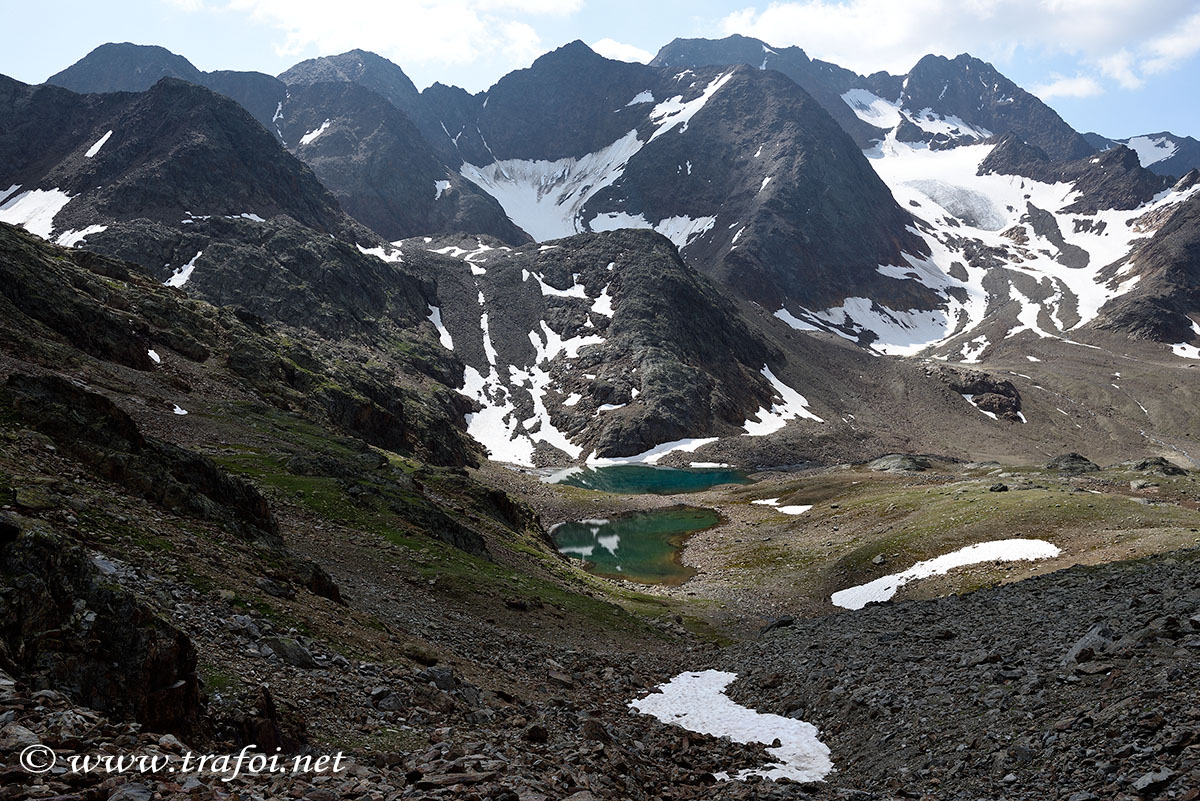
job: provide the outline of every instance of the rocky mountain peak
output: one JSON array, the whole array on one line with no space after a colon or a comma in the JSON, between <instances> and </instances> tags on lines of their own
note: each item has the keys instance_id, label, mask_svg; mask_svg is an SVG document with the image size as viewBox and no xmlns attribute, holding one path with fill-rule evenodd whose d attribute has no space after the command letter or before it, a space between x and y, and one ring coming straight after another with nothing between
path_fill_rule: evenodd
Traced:
<instances>
[{"instance_id":1,"label":"rocky mountain peak","mask_svg":"<svg viewBox=\"0 0 1200 801\"><path fill-rule=\"evenodd\" d=\"M144 91L166 76L200 84L203 74L185 58L159 46L141 45L126 42L102 44L76 63L47 79L48 83L82 93L126 91L137 92Z\"/></svg>"},{"instance_id":2,"label":"rocky mountain peak","mask_svg":"<svg viewBox=\"0 0 1200 801\"><path fill-rule=\"evenodd\" d=\"M277 76L286 84L301 84L349 82L357 83L379 94L403 110L417 101L419 94L415 85L399 66L387 59L372 52L358 49L336 55L318 57L301 62Z\"/></svg>"}]
</instances>

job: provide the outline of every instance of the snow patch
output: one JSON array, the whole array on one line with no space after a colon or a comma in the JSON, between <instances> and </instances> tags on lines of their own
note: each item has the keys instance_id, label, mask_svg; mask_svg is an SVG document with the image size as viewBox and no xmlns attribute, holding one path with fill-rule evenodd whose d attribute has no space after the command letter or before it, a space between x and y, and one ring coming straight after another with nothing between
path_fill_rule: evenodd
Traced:
<instances>
[{"instance_id":1,"label":"snow patch","mask_svg":"<svg viewBox=\"0 0 1200 801\"><path fill-rule=\"evenodd\" d=\"M785 308L781 308L772 315L781 320L795 330L806 331L820 331L821 329L809 323L794 316Z\"/></svg>"},{"instance_id":2,"label":"snow patch","mask_svg":"<svg viewBox=\"0 0 1200 801\"><path fill-rule=\"evenodd\" d=\"M655 102L654 94L649 90L644 90L632 98L626 105L626 107Z\"/></svg>"},{"instance_id":3,"label":"snow patch","mask_svg":"<svg viewBox=\"0 0 1200 801\"><path fill-rule=\"evenodd\" d=\"M899 104L887 101L864 89L855 88L843 94L842 99L861 120L878 128L891 129L897 126L901 120L901 114L899 110Z\"/></svg>"},{"instance_id":4,"label":"snow patch","mask_svg":"<svg viewBox=\"0 0 1200 801\"><path fill-rule=\"evenodd\" d=\"M703 446L718 441L716 436L706 438L686 438L674 441L662 443L642 453L626 457L597 457L594 451L586 460L587 464L593 466L604 466L628 464L657 464L660 459L670 453L677 452L693 452Z\"/></svg>"},{"instance_id":5,"label":"snow patch","mask_svg":"<svg viewBox=\"0 0 1200 801\"><path fill-rule=\"evenodd\" d=\"M613 298L610 293L610 285L605 285L600 295L596 298L589 311L608 317L612 317L614 313L613 306Z\"/></svg>"},{"instance_id":6,"label":"snow patch","mask_svg":"<svg viewBox=\"0 0 1200 801\"><path fill-rule=\"evenodd\" d=\"M791 505L779 506L780 498L771 498L773 499L753 500L753 504L765 505L773 507L777 511L784 514L793 515L799 515L813 508L812 505Z\"/></svg>"},{"instance_id":7,"label":"snow patch","mask_svg":"<svg viewBox=\"0 0 1200 801\"><path fill-rule=\"evenodd\" d=\"M440 308L429 303L428 307L430 314L428 319L432 322L438 332L441 345L448 350L453 350L454 348L452 337L444 325L442 320Z\"/></svg>"},{"instance_id":8,"label":"snow patch","mask_svg":"<svg viewBox=\"0 0 1200 801\"><path fill-rule=\"evenodd\" d=\"M190 278L195 268L197 259L203 254L202 250L196 253L186 264L174 271L171 277L164 281L164 285L179 288L184 286Z\"/></svg>"},{"instance_id":9,"label":"snow patch","mask_svg":"<svg viewBox=\"0 0 1200 801\"><path fill-rule=\"evenodd\" d=\"M734 72L730 71L711 81L697 98L685 102L682 95L678 95L656 105L649 115L650 120L659 125L648 141L652 142L659 137L680 126L680 133L686 132L689 122L704 106L713 95L732 78Z\"/></svg>"},{"instance_id":10,"label":"snow patch","mask_svg":"<svg viewBox=\"0 0 1200 801\"><path fill-rule=\"evenodd\" d=\"M331 124L331 120L327 119L317 128L308 132L301 137L299 145L304 146L309 145L324 133L328 129Z\"/></svg>"},{"instance_id":11,"label":"snow patch","mask_svg":"<svg viewBox=\"0 0 1200 801\"><path fill-rule=\"evenodd\" d=\"M450 181L446 180L439 180L435 182L435 200L439 200L443 193L450 189Z\"/></svg>"},{"instance_id":12,"label":"snow patch","mask_svg":"<svg viewBox=\"0 0 1200 801\"><path fill-rule=\"evenodd\" d=\"M979 410L980 412L993 420L999 420L996 414L978 406L974 399L974 394L969 394L963 393L962 397L968 401L973 406Z\"/></svg>"},{"instance_id":13,"label":"snow patch","mask_svg":"<svg viewBox=\"0 0 1200 801\"><path fill-rule=\"evenodd\" d=\"M1175 355L1183 358L1194 359L1200 359L1200 347L1184 343L1171 345L1172 351Z\"/></svg>"},{"instance_id":14,"label":"snow patch","mask_svg":"<svg viewBox=\"0 0 1200 801\"><path fill-rule=\"evenodd\" d=\"M625 212L609 212L596 215L588 224L589 229L596 232L617 230L623 228L652 229L662 234L672 241L678 249L683 250L697 237L705 233L715 225L716 217L712 216L693 219L686 216L677 216L664 219L652 226L642 214L632 215Z\"/></svg>"},{"instance_id":15,"label":"snow patch","mask_svg":"<svg viewBox=\"0 0 1200 801\"><path fill-rule=\"evenodd\" d=\"M74 247L78 245L90 235L100 233L108 229L106 225L92 225L81 229L72 229L64 232L56 238L56 244L65 247Z\"/></svg>"},{"instance_id":16,"label":"snow patch","mask_svg":"<svg viewBox=\"0 0 1200 801\"><path fill-rule=\"evenodd\" d=\"M831 600L834 605L848 609L862 609L867 603L886 601L893 597L899 588L910 582L932 576L945 574L954 568L991 561L1029 561L1057 557L1062 550L1047 541L1034 539L1007 539L981 543L965 547L934 559L918 562L906 571L882 577L866 584L849 588L833 593Z\"/></svg>"},{"instance_id":17,"label":"snow patch","mask_svg":"<svg viewBox=\"0 0 1200 801\"><path fill-rule=\"evenodd\" d=\"M570 157L552 161L536 161L511 159L480 166L464 163L460 169L462 175L481 187L498 201L513 222L539 241L561 238L584 231L579 216L581 209L592 196L618 179L622 174L629 159L639 151L643 144L638 138L636 130L630 130L626 135L607 147L578 159Z\"/></svg>"},{"instance_id":18,"label":"snow patch","mask_svg":"<svg viewBox=\"0 0 1200 801\"><path fill-rule=\"evenodd\" d=\"M161 364L161 358L159 354L153 349L149 349L147 352L148 357L156 364Z\"/></svg>"},{"instance_id":19,"label":"snow patch","mask_svg":"<svg viewBox=\"0 0 1200 801\"><path fill-rule=\"evenodd\" d=\"M757 413L742 425L749 436L760 436L772 433L783 428L789 420L801 418L823 423L823 419L809 411L807 399L778 379L766 364L760 372L770 383L776 392L781 398L780 402L774 403L770 409L760 408Z\"/></svg>"},{"instance_id":20,"label":"snow patch","mask_svg":"<svg viewBox=\"0 0 1200 801\"><path fill-rule=\"evenodd\" d=\"M628 702L631 708L642 714L650 715L661 721L687 730L744 743L758 743L770 746L765 750L779 762L757 769L743 769L734 778L741 780L754 776L772 780L784 778L799 782L820 781L833 770L829 748L820 741L816 727L804 721L761 712L737 704L726 695L725 690L737 677L735 673L712 670L679 674L646 697ZM728 774L721 774L718 779L728 779ZM778 739L780 746L771 746Z\"/></svg>"},{"instance_id":21,"label":"snow patch","mask_svg":"<svg viewBox=\"0 0 1200 801\"><path fill-rule=\"evenodd\" d=\"M15 195L0 205L0 221L24 227L26 231L48 240L54 228L53 219L73 198L64 191L56 188L48 190L34 189Z\"/></svg>"},{"instance_id":22,"label":"snow patch","mask_svg":"<svg viewBox=\"0 0 1200 801\"><path fill-rule=\"evenodd\" d=\"M372 248L366 248L361 245L356 245L357 249L362 253L368 255L372 255L385 262L394 263L402 263L403 259L399 246L393 251L382 245Z\"/></svg>"},{"instance_id":23,"label":"snow patch","mask_svg":"<svg viewBox=\"0 0 1200 801\"><path fill-rule=\"evenodd\" d=\"M1142 167L1146 167L1174 156L1178 149L1176 143L1165 137L1136 136L1126 141L1127 146L1137 154Z\"/></svg>"}]
</instances>

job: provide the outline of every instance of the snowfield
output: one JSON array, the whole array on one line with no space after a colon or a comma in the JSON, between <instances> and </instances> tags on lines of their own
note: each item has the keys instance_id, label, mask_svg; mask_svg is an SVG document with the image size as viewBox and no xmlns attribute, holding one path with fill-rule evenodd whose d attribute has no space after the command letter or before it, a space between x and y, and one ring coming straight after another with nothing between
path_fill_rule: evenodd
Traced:
<instances>
[{"instance_id":1,"label":"snowfield","mask_svg":"<svg viewBox=\"0 0 1200 801\"><path fill-rule=\"evenodd\" d=\"M1066 334L1094 319L1104 304L1134 288L1139 277L1130 275L1133 265L1125 262L1111 274L1105 269L1126 258L1137 242L1153 233L1135 224L1137 219L1184 200L1200 188L1164 192L1134 211L1102 210L1092 215L1065 211L1080 195L1070 183L1044 183L1017 176L977 173L994 144L966 144L940 150L897 140L893 131L865 153L901 207L909 209L924 224L910 230L929 245L931 258L905 255L906 265L880 265L879 273L902 280L915 280L943 297L939 310L891 309L865 298L849 298L837 307L776 312L776 316L801 331L812 325L856 341L865 334L873 351L894 355L913 355L970 332L1007 303L1016 319L1004 339L1029 331L1043 338L1070 340ZM894 119L885 110L897 107L862 91L847 93L846 102L865 121ZM1008 255L992 270L971 266L962 246L964 237ZM992 343L977 336L945 354L973 364L981 360ZM1057 230L1035 230L1030 207L1049 213ZM948 124L964 132L959 120L947 119L933 122L918 115L906 115L928 130ZM997 274L1006 279L992 294L983 287L986 274L992 287ZM967 136L985 135L980 128ZM959 278L950 274L954 264Z\"/></svg>"}]
</instances>

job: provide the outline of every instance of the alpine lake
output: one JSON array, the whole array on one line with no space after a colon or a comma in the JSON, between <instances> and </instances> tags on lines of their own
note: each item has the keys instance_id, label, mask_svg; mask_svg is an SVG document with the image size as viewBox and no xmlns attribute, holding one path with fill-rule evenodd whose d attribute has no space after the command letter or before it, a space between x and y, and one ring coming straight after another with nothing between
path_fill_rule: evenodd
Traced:
<instances>
[{"instance_id":1,"label":"alpine lake","mask_svg":"<svg viewBox=\"0 0 1200 801\"><path fill-rule=\"evenodd\" d=\"M715 510L683 505L615 516L610 519L590 519L557 524L549 532L558 550L569 557L581 560L585 569L597 575L640 583L678 585L694 575L694 570L680 563L680 555L685 541L690 535L717 525L722 518ZM549 483L556 483L609 493L670 495L702 491L718 485L754 483L744 472L731 469L685 469L644 465L610 465L598 467L569 468L544 479Z\"/></svg>"}]
</instances>

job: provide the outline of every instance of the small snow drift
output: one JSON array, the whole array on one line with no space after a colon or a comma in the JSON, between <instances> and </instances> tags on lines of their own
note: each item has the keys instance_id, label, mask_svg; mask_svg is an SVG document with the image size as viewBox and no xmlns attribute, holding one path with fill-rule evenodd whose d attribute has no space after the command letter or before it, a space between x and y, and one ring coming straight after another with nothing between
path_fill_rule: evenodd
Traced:
<instances>
[{"instance_id":1,"label":"small snow drift","mask_svg":"<svg viewBox=\"0 0 1200 801\"><path fill-rule=\"evenodd\" d=\"M718 437L704 437L700 438L688 438L662 443L636 455L625 457L597 457L593 451L586 461L589 466L605 466L629 464L641 464L654 465L658 463L660 459L668 454L676 452L693 452L703 446L717 441Z\"/></svg>"},{"instance_id":2,"label":"small snow drift","mask_svg":"<svg viewBox=\"0 0 1200 801\"><path fill-rule=\"evenodd\" d=\"M191 259L191 260L181 267L176 269L173 273L164 283L165 286L180 288L184 286L190 278L196 266L196 262L202 255L204 251L198 251Z\"/></svg>"},{"instance_id":3,"label":"small snow drift","mask_svg":"<svg viewBox=\"0 0 1200 801\"><path fill-rule=\"evenodd\" d=\"M819 740L817 728L809 723L772 714L765 714L737 704L725 694L725 689L738 677L735 673L713 670L681 673L646 697L629 702L630 707L640 713L650 715L665 723L716 737L727 737L737 742L770 744L777 739L782 744L765 749L780 762L758 769L746 769L731 777L740 780L755 776L773 780L783 778L800 782L820 781L834 769L829 748ZM716 774L719 779L729 780L728 774Z\"/></svg>"},{"instance_id":4,"label":"small snow drift","mask_svg":"<svg viewBox=\"0 0 1200 801\"><path fill-rule=\"evenodd\" d=\"M831 600L835 606L853 610L862 609L867 603L887 601L893 597L899 588L912 581L937 575L942 575L954 568L991 561L1017 561L1036 560L1057 557L1062 550L1047 541L1031 539L1006 539L975 544L930 560L919 562L903 572L882 577L866 584L855 586L833 593Z\"/></svg>"},{"instance_id":5,"label":"small snow drift","mask_svg":"<svg viewBox=\"0 0 1200 801\"><path fill-rule=\"evenodd\" d=\"M772 507L777 511L784 514L793 515L799 515L811 509L813 505L789 505L779 506L780 498L753 500L751 504L763 505Z\"/></svg>"},{"instance_id":6,"label":"small snow drift","mask_svg":"<svg viewBox=\"0 0 1200 801\"><path fill-rule=\"evenodd\" d=\"M300 142L301 146L309 145L324 133L328 129L331 124L331 120L326 119L318 128L308 132L301 137Z\"/></svg>"}]
</instances>

